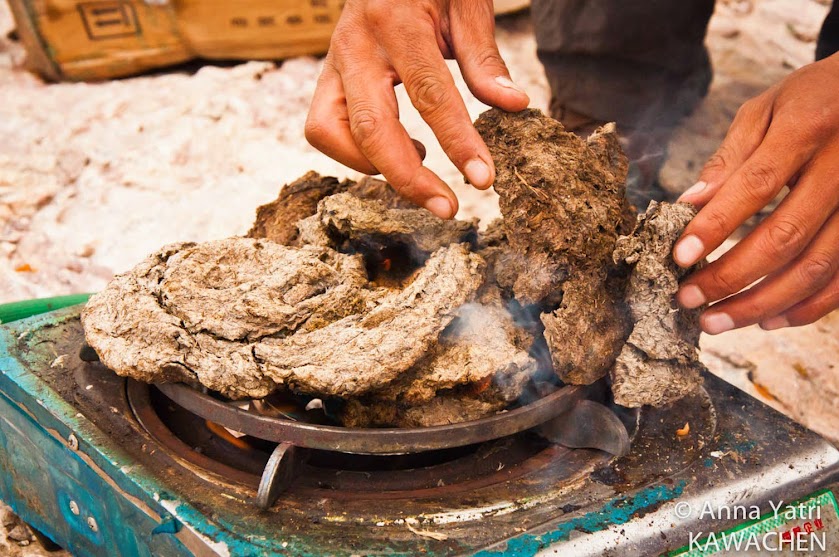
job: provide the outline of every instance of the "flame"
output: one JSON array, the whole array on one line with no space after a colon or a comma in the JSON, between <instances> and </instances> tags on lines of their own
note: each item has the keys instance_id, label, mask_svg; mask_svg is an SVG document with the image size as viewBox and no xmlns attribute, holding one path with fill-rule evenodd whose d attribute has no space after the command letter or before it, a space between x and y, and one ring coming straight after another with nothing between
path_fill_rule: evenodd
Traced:
<instances>
[{"instance_id":1,"label":"flame","mask_svg":"<svg viewBox=\"0 0 839 557\"><path fill-rule=\"evenodd\" d=\"M469 392L473 395L477 395L485 391L492 383L493 375L488 375L488 376L476 382L470 384Z\"/></svg>"},{"instance_id":2,"label":"flame","mask_svg":"<svg viewBox=\"0 0 839 557\"><path fill-rule=\"evenodd\" d=\"M233 435L224 427L216 423L206 420L205 423L207 428L214 434L231 445L244 450L252 450L253 448L243 439L238 438Z\"/></svg>"}]
</instances>

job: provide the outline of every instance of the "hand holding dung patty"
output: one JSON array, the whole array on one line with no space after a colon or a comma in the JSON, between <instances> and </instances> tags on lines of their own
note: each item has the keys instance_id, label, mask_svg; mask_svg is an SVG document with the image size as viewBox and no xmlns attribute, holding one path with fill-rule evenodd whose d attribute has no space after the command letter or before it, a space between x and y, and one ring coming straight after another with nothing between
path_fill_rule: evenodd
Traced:
<instances>
[{"instance_id":1,"label":"hand holding dung patty","mask_svg":"<svg viewBox=\"0 0 839 557\"><path fill-rule=\"evenodd\" d=\"M681 199L702 208L674 248L674 260L688 267L715 249L745 221L772 201L785 185L791 190L774 212L725 255L687 279L679 291L679 303L690 308L717 301L702 317L702 328L711 335L757 323L767 330L811 323L839 307L839 54L800 69L762 94L744 104L738 112L721 147L704 168L698 182Z\"/></svg>"},{"instance_id":2,"label":"hand holding dung patty","mask_svg":"<svg viewBox=\"0 0 839 557\"><path fill-rule=\"evenodd\" d=\"M311 144L329 156L358 171L369 174L381 173L403 196L443 218L450 218L457 212L458 202L453 192L440 178L422 164L421 155L399 120L394 87L403 82L413 104L431 128L447 155L474 187L486 189L494 182L495 170L488 150L476 131L444 60L455 58L471 92L484 103L510 111L518 111L527 107L529 97L512 82L495 43L493 4L491 0L349 0L336 27L312 103L306 125L306 137Z\"/></svg>"}]
</instances>

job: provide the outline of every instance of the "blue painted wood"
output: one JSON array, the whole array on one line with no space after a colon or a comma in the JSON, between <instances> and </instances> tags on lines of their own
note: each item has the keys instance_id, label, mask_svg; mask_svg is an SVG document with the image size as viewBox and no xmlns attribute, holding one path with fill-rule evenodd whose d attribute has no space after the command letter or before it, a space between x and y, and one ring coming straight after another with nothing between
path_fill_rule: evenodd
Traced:
<instances>
[{"instance_id":1,"label":"blue painted wood","mask_svg":"<svg viewBox=\"0 0 839 557\"><path fill-rule=\"evenodd\" d=\"M164 515L164 523L173 519L123 474L117 468L130 464L124 456L113 453L106 455L93 448L86 440L103 439L103 434L32 374L28 373L8 352L15 340L4 327L0 327L0 469L0 497L23 519L78 557L93 556L146 557L192 555L178 538L172 535L177 528L170 524L157 534L152 534L161 524L160 514ZM79 441L81 451L74 451L65 441L72 432ZM140 509L131 499L138 501L152 511L152 516ZM96 468L111 471L108 478L96 472ZM79 515L72 511L71 501L75 503ZM66 424L74 424L73 432Z\"/></svg>"},{"instance_id":2,"label":"blue painted wood","mask_svg":"<svg viewBox=\"0 0 839 557\"><path fill-rule=\"evenodd\" d=\"M266 532L259 536L261 543L250 541L211 521L206 515L168 490L151 471L138 463L95 425L27 368L31 365L51 365L47 362L29 362L25 350L26 341L38 331L78 318L78 308L71 307L17 321L8 325L0 325L0 497L24 520L78 557L129 557L208 556L253 557L288 554L280 548L283 540ZM78 441L78 450L71 449L66 441L72 433ZM75 501L80 510L78 516L71 511L70 501ZM88 517L96 521L97 533L90 528ZM291 552L297 555L311 554L304 550Z\"/></svg>"}]
</instances>

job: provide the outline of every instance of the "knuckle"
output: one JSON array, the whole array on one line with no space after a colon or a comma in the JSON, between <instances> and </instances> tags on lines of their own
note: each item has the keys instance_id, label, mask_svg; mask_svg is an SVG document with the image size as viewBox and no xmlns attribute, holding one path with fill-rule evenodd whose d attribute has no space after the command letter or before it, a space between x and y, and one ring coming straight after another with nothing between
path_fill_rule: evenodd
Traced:
<instances>
[{"instance_id":1,"label":"knuckle","mask_svg":"<svg viewBox=\"0 0 839 557\"><path fill-rule=\"evenodd\" d=\"M478 19L483 19L490 23L494 23L493 0L480 0L478 1L452 3L456 13L465 21L475 23L475 22L484 23Z\"/></svg>"},{"instance_id":2,"label":"knuckle","mask_svg":"<svg viewBox=\"0 0 839 557\"><path fill-rule=\"evenodd\" d=\"M753 165L744 171L742 178L743 186L743 194L749 202L768 203L776 194L779 189L783 186L782 181L777 170L774 166L765 164Z\"/></svg>"},{"instance_id":3,"label":"knuckle","mask_svg":"<svg viewBox=\"0 0 839 557\"><path fill-rule=\"evenodd\" d=\"M735 115L735 119L740 120L744 119L749 120L755 118L761 109L762 103L759 101L760 97L747 100L739 107Z\"/></svg>"},{"instance_id":4,"label":"knuckle","mask_svg":"<svg viewBox=\"0 0 839 557\"><path fill-rule=\"evenodd\" d=\"M711 266L709 269L709 278L715 292L719 293L721 297L736 293L740 290L736 277L732 276L729 271L724 268L717 268L717 266Z\"/></svg>"},{"instance_id":5,"label":"knuckle","mask_svg":"<svg viewBox=\"0 0 839 557\"><path fill-rule=\"evenodd\" d=\"M493 70L497 73L502 71L506 71L506 67L500 55L493 46L486 45L482 48L476 49L472 55L471 53L471 60L474 65L478 67Z\"/></svg>"},{"instance_id":6,"label":"knuckle","mask_svg":"<svg viewBox=\"0 0 839 557\"><path fill-rule=\"evenodd\" d=\"M704 167L704 172L717 172L723 170L727 165L724 156L718 151L711 156L707 162Z\"/></svg>"},{"instance_id":7,"label":"knuckle","mask_svg":"<svg viewBox=\"0 0 839 557\"><path fill-rule=\"evenodd\" d=\"M717 173L722 171L727 168L730 157L730 149L727 145L723 144L719 148L709 159L706 163L703 169L703 174L710 173Z\"/></svg>"},{"instance_id":8,"label":"knuckle","mask_svg":"<svg viewBox=\"0 0 839 557\"><path fill-rule=\"evenodd\" d=\"M831 312L839 309L839 276L834 276L834 279L820 291L804 301L798 304L790 311L786 315L791 326L804 326L815 322Z\"/></svg>"},{"instance_id":9,"label":"knuckle","mask_svg":"<svg viewBox=\"0 0 839 557\"><path fill-rule=\"evenodd\" d=\"M748 100L742 104L740 106L734 116L734 121L740 123L747 125L761 120L762 116L765 112L767 107L767 102L762 94Z\"/></svg>"},{"instance_id":10,"label":"knuckle","mask_svg":"<svg viewBox=\"0 0 839 557\"><path fill-rule=\"evenodd\" d=\"M338 24L330 39L329 50L330 54L334 57L337 56L340 60L340 56L345 52L353 49L354 41L353 32L345 30L343 25Z\"/></svg>"},{"instance_id":11,"label":"knuckle","mask_svg":"<svg viewBox=\"0 0 839 557\"><path fill-rule=\"evenodd\" d=\"M738 323L748 324L752 324L760 322L771 316L770 315L769 308L764 304L758 301L747 301L743 300L739 305L737 312L739 316Z\"/></svg>"},{"instance_id":12,"label":"knuckle","mask_svg":"<svg viewBox=\"0 0 839 557\"><path fill-rule=\"evenodd\" d=\"M417 110L422 114L426 116L438 113L445 104L447 97L447 90L445 86L438 77L432 71L426 70L419 70L406 79L406 83L410 83L409 92L412 102Z\"/></svg>"},{"instance_id":13,"label":"knuckle","mask_svg":"<svg viewBox=\"0 0 839 557\"><path fill-rule=\"evenodd\" d=\"M462 126L469 123L460 123L449 115L443 115L433 130L438 142L445 152L448 157L457 165L465 164L473 156L477 150L476 146L472 141L467 129Z\"/></svg>"},{"instance_id":14,"label":"knuckle","mask_svg":"<svg viewBox=\"0 0 839 557\"><path fill-rule=\"evenodd\" d=\"M836 109L824 106L817 110L807 110L807 118L795 118L794 125L798 127L807 139L814 140L818 140L834 134L837 129Z\"/></svg>"},{"instance_id":15,"label":"knuckle","mask_svg":"<svg viewBox=\"0 0 839 557\"><path fill-rule=\"evenodd\" d=\"M697 224L697 228L702 230L707 234L715 239L721 240L727 237L730 233L729 217L723 212L717 210L706 213L701 221Z\"/></svg>"},{"instance_id":16,"label":"knuckle","mask_svg":"<svg viewBox=\"0 0 839 557\"><path fill-rule=\"evenodd\" d=\"M365 14L369 21L373 25L381 25L386 23L392 19L392 4L387 0L368 0L365 7Z\"/></svg>"},{"instance_id":17,"label":"knuckle","mask_svg":"<svg viewBox=\"0 0 839 557\"><path fill-rule=\"evenodd\" d=\"M304 128L305 139L313 146L317 148L321 147L328 143L330 135L328 129L323 122L315 118L311 117L306 120Z\"/></svg>"},{"instance_id":18,"label":"knuckle","mask_svg":"<svg viewBox=\"0 0 839 557\"><path fill-rule=\"evenodd\" d=\"M799 267L799 272L801 277L805 284L809 284L817 287L826 285L834 276L836 272L836 259L825 253L817 252L805 257Z\"/></svg>"},{"instance_id":19,"label":"knuckle","mask_svg":"<svg viewBox=\"0 0 839 557\"><path fill-rule=\"evenodd\" d=\"M416 202L420 197L423 189L420 187L418 178L419 172L412 173L411 177L394 186L394 187L403 197Z\"/></svg>"},{"instance_id":20,"label":"knuckle","mask_svg":"<svg viewBox=\"0 0 839 557\"><path fill-rule=\"evenodd\" d=\"M768 225L766 245L764 245L764 249L771 254L794 252L796 253L803 248L803 244L806 239L806 232L798 219L789 216L785 216L777 219Z\"/></svg>"},{"instance_id":21,"label":"knuckle","mask_svg":"<svg viewBox=\"0 0 839 557\"><path fill-rule=\"evenodd\" d=\"M369 148L374 140L381 122L381 115L377 110L370 107L356 107L350 117L350 130L353 138L363 151Z\"/></svg>"}]
</instances>

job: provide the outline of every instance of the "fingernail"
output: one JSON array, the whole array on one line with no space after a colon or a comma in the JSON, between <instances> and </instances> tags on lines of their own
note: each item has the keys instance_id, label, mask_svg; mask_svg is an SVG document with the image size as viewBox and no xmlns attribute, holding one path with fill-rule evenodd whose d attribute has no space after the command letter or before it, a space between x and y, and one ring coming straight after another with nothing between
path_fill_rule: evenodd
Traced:
<instances>
[{"instance_id":1,"label":"fingernail","mask_svg":"<svg viewBox=\"0 0 839 557\"><path fill-rule=\"evenodd\" d=\"M424 144L417 140L412 138L412 141L416 150L420 156L421 160L425 159L427 152Z\"/></svg>"},{"instance_id":2,"label":"fingernail","mask_svg":"<svg viewBox=\"0 0 839 557\"><path fill-rule=\"evenodd\" d=\"M452 207L450 202L447 198L440 196L436 196L427 200L424 206L425 208L437 216L443 219L449 219L452 215Z\"/></svg>"},{"instance_id":3,"label":"fingernail","mask_svg":"<svg viewBox=\"0 0 839 557\"><path fill-rule=\"evenodd\" d=\"M464 166L464 173L470 184L480 189L488 188L491 185L492 181L491 171L488 165L481 159L471 159Z\"/></svg>"},{"instance_id":4,"label":"fingernail","mask_svg":"<svg viewBox=\"0 0 839 557\"><path fill-rule=\"evenodd\" d=\"M688 235L679 242L674 249L673 256L676 263L683 267L687 267L696 263L702 256L705 250L704 245L700 238L694 235Z\"/></svg>"},{"instance_id":5,"label":"fingernail","mask_svg":"<svg viewBox=\"0 0 839 557\"><path fill-rule=\"evenodd\" d=\"M736 326L735 325L731 317L727 314L723 312L720 312L707 315L703 319L703 329L706 333L714 335L722 333L732 329Z\"/></svg>"},{"instance_id":6,"label":"fingernail","mask_svg":"<svg viewBox=\"0 0 839 557\"><path fill-rule=\"evenodd\" d=\"M511 89L523 94L527 94L524 90L516 84L510 79L504 76L499 76L494 79L500 86Z\"/></svg>"},{"instance_id":7,"label":"fingernail","mask_svg":"<svg viewBox=\"0 0 839 557\"><path fill-rule=\"evenodd\" d=\"M699 181L684 192L680 196L677 201L678 202L682 201L685 198L699 193L706 189L707 183L703 181Z\"/></svg>"},{"instance_id":8,"label":"fingernail","mask_svg":"<svg viewBox=\"0 0 839 557\"><path fill-rule=\"evenodd\" d=\"M706 303L706 297L700 288L695 285L686 285L679 290L677 297L679 304L688 309L696 308Z\"/></svg>"},{"instance_id":9,"label":"fingernail","mask_svg":"<svg viewBox=\"0 0 839 557\"><path fill-rule=\"evenodd\" d=\"M790 326L788 319L784 315L780 315L767 319L760 323L760 327L765 330L768 331L774 330Z\"/></svg>"}]
</instances>

